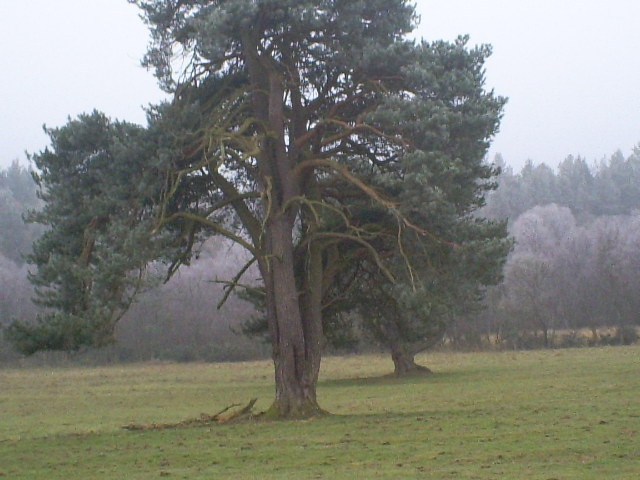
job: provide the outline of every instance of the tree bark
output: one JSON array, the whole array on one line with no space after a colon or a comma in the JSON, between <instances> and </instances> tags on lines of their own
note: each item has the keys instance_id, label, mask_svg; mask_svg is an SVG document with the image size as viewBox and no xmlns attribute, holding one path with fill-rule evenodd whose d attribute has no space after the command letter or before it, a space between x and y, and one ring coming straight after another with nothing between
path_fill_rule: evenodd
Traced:
<instances>
[{"instance_id":1,"label":"tree bark","mask_svg":"<svg viewBox=\"0 0 640 480\"><path fill-rule=\"evenodd\" d=\"M401 342L390 342L391 354L394 365L394 374L397 376L403 376L415 373L420 373L429 374L433 372L430 369L415 362L415 354L411 351Z\"/></svg>"},{"instance_id":2,"label":"tree bark","mask_svg":"<svg viewBox=\"0 0 640 480\"><path fill-rule=\"evenodd\" d=\"M322 327L311 304L303 309L302 302L306 297L299 294L295 274L292 235L293 221L286 215L277 215L270 220L265 232L268 250L272 255L260 262L266 290L268 322L272 341L275 372L275 400L266 415L267 418L306 418L326 413L317 405L316 388L321 357L321 342Z\"/></svg>"},{"instance_id":3,"label":"tree bark","mask_svg":"<svg viewBox=\"0 0 640 480\"><path fill-rule=\"evenodd\" d=\"M291 133L287 128L284 73L276 65L275 61L263 52L259 41L251 30L243 33L243 50L252 86L252 104L255 117L261 121L267 131L257 157L257 164L265 202L264 230L259 238L254 240L261 255L258 260L265 287L268 324L272 342L275 371L275 401L265 416L273 418L304 418L324 413L317 403L316 388L320 364L322 337L322 324L320 302L316 300L316 290L322 287L322 271L317 282L315 269L312 276L303 275L310 287L305 290L299 283L300 277L296 271L294 233L300 209L295 202L302 190L301 178L293 172L300 153L292 144ZM297 120L295 130L304 129L305 122ZM305 265L315 262L311 259Z\"/></svg>"},{"instance_id":4,"label":"tree bark","mask_svg":"<svg viewBox=\"0 0 640 480\"><path fill-rule=\"evenodd\" d=\"M386 338L386 342L391 352L392 359L394 364L394 373L398 376L402 376L414 373L420 373L429 374L433 372L430 369L415 362L415 355L434 347L441 341L446 331L446 327L442 326L430 336L419 341L413 342L408 342L403 339L399 326L392 320L388 320L384 326L384 333Z\"/></svg>"}]
</instances>

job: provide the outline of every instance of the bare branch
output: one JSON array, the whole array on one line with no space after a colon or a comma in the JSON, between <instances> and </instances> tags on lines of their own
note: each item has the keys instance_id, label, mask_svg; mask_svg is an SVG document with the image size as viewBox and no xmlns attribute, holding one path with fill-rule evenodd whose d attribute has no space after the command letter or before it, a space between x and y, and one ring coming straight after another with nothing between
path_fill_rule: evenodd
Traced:
<instances>
[{"instance_id":1,"label":"bare branch","mask_svg":"<svg viewBox=\"0 0 640 480\"><path fill-rule=\"evenodd\" d=\"M231 282L220 281L216 280L215 283L225 283L224 291L224 295L220 302L217 305L217 309L221 308L227 300L235 287L240 286L245 288L249 288L251 286L243 285L238 283L240 279L257 259L254 255L247 263L246 263L234 277Z\"/></svg>"}]
</instances>

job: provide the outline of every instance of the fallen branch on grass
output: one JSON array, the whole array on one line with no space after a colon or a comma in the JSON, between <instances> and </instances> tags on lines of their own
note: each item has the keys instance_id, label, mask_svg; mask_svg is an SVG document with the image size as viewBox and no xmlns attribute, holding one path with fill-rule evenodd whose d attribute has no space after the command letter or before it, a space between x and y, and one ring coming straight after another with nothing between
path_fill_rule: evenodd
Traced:
<instances>
[{"instance_id":1,"label":"fallen branch on grass","mask_svg":"<svg viewBox=\"0 0 640 480\"><path fill-rule=\"evenodd\" d=\"M122 426L123 429L134 431L149 430L155 430L172 429L196 426L224 423L234 420L252 417L252 410L258 398L252 398L249 403L242 408L228 413L232 409L242 404L234 404L230 405L213 415L202 413L199 417L195 418L187 419L177 423L130 424Z\"/></svg>"}]
</instances>

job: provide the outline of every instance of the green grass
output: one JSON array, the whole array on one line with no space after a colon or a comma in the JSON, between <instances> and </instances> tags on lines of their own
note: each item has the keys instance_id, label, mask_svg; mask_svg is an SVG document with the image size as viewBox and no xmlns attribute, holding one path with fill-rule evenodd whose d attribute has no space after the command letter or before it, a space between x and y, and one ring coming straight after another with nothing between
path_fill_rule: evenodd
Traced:
<instances>
[{"instance_id":1,"label":"green grass","mask_svg":"<svg viewBox=\"0 0 640 480\"><path fill-rule=\"evenodd\" d=\"M126 431L120 427L130 423L171 423L197 416L202 412L213 413L232 403L245 403L258 396L257 410L267 409L273 396L272 369L270 362L227 364L149 364L96 368L0 369L0 478L15 479L274 479L387 479L410 478L443 479L637 479L640 471L640 347L624 347L512 353L431 354L419 359L436 372L433 376L402 379L385 376L393 367L383 355L325 359L319 389L320 404L335 415L316 420L268 423L256 422L152 431Z\"/></svg>"}]
</instances>

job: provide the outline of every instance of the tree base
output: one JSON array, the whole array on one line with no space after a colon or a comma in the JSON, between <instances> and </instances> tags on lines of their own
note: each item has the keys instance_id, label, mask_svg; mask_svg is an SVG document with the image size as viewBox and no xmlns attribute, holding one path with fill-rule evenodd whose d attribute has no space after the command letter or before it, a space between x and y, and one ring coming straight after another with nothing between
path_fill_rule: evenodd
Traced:
<instances>
[{"instance_id":1,"label":"tree base","mask_svg":"<svg viewBox=\"0 0 640 480\"><path fill-rule=\"evenodd\" d=\"M297 402L294 404L280 400L275 400L268 410L260 414L257 418L267 420L306 420L314 418L318 418L330 415L327 411L322 409L317 403L310 400L306 400L301 403Z\"/></svg>"},{"instance_id":2,"label":"tree base","mask_svg":"<svg viewBox=\"0 0 640 480\"><path fill-rule=\"evenodd\" d=\"M394 371L395 376L400 377L416 375L429 375L433 373L430 369L424 366L415 363L414 361L408 362L396 363Z\"/></svg>"}]
</instances>

